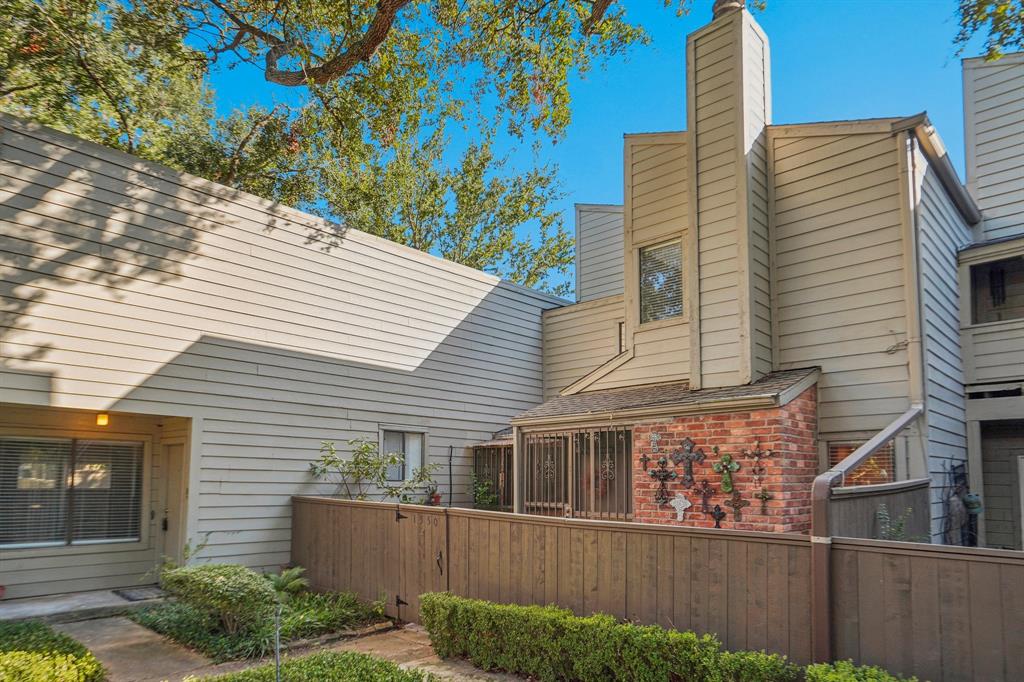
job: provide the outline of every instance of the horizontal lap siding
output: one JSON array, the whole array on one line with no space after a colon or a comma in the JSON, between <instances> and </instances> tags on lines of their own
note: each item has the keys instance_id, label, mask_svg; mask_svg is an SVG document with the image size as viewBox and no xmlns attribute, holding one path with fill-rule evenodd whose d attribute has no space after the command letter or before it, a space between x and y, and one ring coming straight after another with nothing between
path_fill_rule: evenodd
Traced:
<instances>
[{"instance_id":1,"label":"horizontal lap siding","mask_svg":"<svg viewBox=\"0 0 1024 682\"><path fill-rule=\"evenodd\" d=\"M544 331L544 398L549 399L556 396L560 391L618 354L619 325L624 319L623 297L619 295L547 311L543 315Z\"/></svg>"},{"instance_id":2,"label":"horizontal lap siding","mask_svg":"<svg viewBox=\"0 0 1024 682\"><path fill-rule=\"evenodd\" d=\"M996 62L986 62L980 59L967 60L964 64L964 84L968 185L984 216L982 228L985 240L1024 234L1024 54L1006 55Z\"/></svg>"},{"instance_id":3,"label":"horizontal lap siding","mask_svg":"<svg viewBox=\"0 0 1024 682\"><path fill-rule=\"evenodd\" d=\"M877 433L908 407L909 384L898 159L895 138L887 134L847 134L830 136L782 137L773 138L775 198L775 273L778 352L781 369L818 365L824 369L819 385L819 428L824 439L829 433L856 432Z\"/></svg>"},{"instance_id":4,"label":"horizontal lap siding","mask_svg":"<svg viewBox=\"0 0 1024 682\"><path fill-rule=\"evenodd\" d=\"M623 294L623 214L621 206L601 206L579 205L577 209L577 301L584 302Z\"/></svg>"},{"instance_id":5,"label":"horizontal lap siding","mask_svg":"<svg viewBox=\"0 0 1024 682\"><path fill-rule=\"evenodd\" d=\"M979 383L994 382L1018 379L1024 379L1024 320L995 323L974 327L964 330L969 339L969 349L972 355L967 364L969 374L967 378L969 383Z\"/></svg>"},{"instance_id":6,"label":"horizontal lap siding","mask_svg":"<svg viewBox=\"0 0 1024 682\"><path fill-rule=\"evenodd\" d=\"M938 537L942 530L948 467L967 461L966 420L963 364L959 325L960 317L957 254L960 249L970 243L972 238L970 227L966 225L924 157L916 153L915 165L919 178L918 224L920 236L924 339L924 372L927 408L928 473L933 482L930 501L933 536Z\"/></svg>"},{"instance_id":7,"label":"horizontal lap siding","mask_svg":"<svg viewBox=\"0 0 1024 682\"><path fill-rule=\"evenodd\" d=\"M448 446L454 446L455 503L467 503L471 464L466 447L505 425L510 417L542 401L541 313L558 302L482 273L356 232L345 232L329 251L306 239L327 225L315 218L50 131L4 117L0 169L0 250L4 251L0 290L5 311L0 372L0 402L202 417L199 519L192 519L192 532L213 532L204 555L261 566L277 566L289 559L289 495L328 488L310 482L307 463L317 456L321 440L376 439L381 423L420 427L429 431L429 460L444 465L437 478L447 482Z\"/></svg>"}]
</instances>

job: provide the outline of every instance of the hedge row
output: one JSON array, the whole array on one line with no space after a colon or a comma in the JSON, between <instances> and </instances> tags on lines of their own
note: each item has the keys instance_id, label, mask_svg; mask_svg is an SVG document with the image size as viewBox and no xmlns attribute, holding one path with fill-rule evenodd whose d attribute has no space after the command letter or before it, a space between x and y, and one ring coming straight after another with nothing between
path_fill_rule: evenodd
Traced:
<instances>
[{"instance_id":1,"label":"hedge row","mask_svg":"<svg viewBox=\"0 0 1024 682\"><path fill-rule=\"evenodd\" d=\"M282 679L325 682L434 682L437 678L417 670L403 670L392 662L364 654L352 652L327 652L285 661L282 665ZM203 682L275 682L275 668L273 663L238 672L203 678Z\"/></svg>"},{"instance_id":2,"label":"hedge row","mask_svg":"<svg viewBox=\"0 0 1024 682\"><path fill-rule=\"evenodd\" d=\"M900 682L899 678L876 668L857 668L847 663L801 667L788 662L784 656L762 652L727 652L715 637L619 622L611 616L601 614L579 618L570 611L553 606L504 605L439 593L421 595L421 619L428 632L435 652L443 658L463 657L484 670L501 670L526 675L544 681L584 680L588 682L625 679L650 682L679 681L734 682L796 682L804 678L810 682Z\"/></svg>"},{"instance_id":3,"label":"hedge row","mask_svg":"<svg viewBox=\"0 0 1024 682\"><path fill-rule=\"evenodd\" d=\"M39 622L0 622L0 679L4 682L101 682L105 677L103 668L97 659L79 642Z\"/></svg>"}]
</instances>

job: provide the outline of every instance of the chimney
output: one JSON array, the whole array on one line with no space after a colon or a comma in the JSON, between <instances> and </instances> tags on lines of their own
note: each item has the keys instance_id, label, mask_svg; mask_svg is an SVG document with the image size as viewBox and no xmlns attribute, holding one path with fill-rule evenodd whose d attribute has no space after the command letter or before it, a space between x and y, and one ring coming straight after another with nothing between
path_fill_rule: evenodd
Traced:
<instances>
[{"instance_id":1,"label":"chimney","mask_svg":"<svg viewBox=\"0 0 1024 682\"><path fill-rule=\"evenodd\" d=\"M765 128L771 120L768 38L739 0L715 0L712 22L687 37L689 147L691 156L691 202L696 230L697 285L691 293L691 381L704 388L740 385L754 381L772 370L766 135Z\"/></svg>"}]
</instances>

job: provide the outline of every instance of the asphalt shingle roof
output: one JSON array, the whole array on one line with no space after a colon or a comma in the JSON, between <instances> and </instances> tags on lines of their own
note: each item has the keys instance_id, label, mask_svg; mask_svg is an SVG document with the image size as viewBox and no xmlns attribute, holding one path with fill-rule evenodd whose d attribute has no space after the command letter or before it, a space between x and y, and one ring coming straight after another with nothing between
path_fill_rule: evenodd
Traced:
<instances>
[{"instance_id":1,"label":"asphalt shingle roof","mask_svg":"<svg viewBox=\"0 0 1024 682\"><path fill-rule=\"evenodd\" d=\"M556 397L514 417L513 421L541 418L582 416L662 406L666 407L683 406L706 402L732 399L776 396L818 371L815 367L774 372L748 385L690 390L689 383L685 381L630 388L608 389Z\"/></svg>"}]
</instances>

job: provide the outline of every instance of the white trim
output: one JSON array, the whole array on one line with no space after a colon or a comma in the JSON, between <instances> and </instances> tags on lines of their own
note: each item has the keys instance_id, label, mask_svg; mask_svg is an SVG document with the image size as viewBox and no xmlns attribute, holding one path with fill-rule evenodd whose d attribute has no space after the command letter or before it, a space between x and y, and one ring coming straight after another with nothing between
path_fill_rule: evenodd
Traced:
<instances>
[{"instance_id":1,"label":"white trim","mask_svg":"<svg viewBox=\"0 0 1024 682\"><path fill-rule=\"evenodd\" d=\"M429 463L429 428L424 425L416 425L385 423L379 423L378 428L378 436L377 445L379 454L387 454L383 452L384 432L389 432L407 434L416 434L422 436L422 447L420 467L426 467ZM404 475L403 479L388 479L389 482L395 482L408 481L411 477L412 471L407 462L403 464Z\"/></svg>"}]
</instances>

